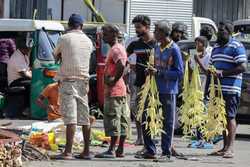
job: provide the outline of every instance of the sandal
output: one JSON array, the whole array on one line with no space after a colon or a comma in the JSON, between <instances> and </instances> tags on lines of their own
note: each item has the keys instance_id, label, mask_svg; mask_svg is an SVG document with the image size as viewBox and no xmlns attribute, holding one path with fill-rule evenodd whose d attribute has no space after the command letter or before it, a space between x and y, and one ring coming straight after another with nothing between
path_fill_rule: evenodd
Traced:
<instances>
[{"instance_id":1,"label":"sandal","mask_svg":"<svg viewBox=\"0 0 250 167\"><path fill-rule=\"evenodd\" d=\"M64 153L62 154L60 154L53 157L51 157L51 159L58 160L74 160L75 158L71 155L73 154L69 155L65 155Z\"/></svg>"},{"instance_id":2,"label":"sandal","mask_svg":"<svg viewBox=\"0 0 250 167\"><path fill-rule=\"evenodd\" d=\"M140 155L135 155L135 158L140 159L152 159L152 160L156 159L156 156L152 154L146 153L144 153Z\"/></svg>"},{"instance_id":3,"label":"sandal","mask_svg":"<svg viewBox=\"0 0 250 167\"><path fill-rule=\"evenodd\" d=\"M230 158L234 158L234 153L231 151L227 151L229 152L225 152L223 156L223 158L230 159Z\"/></svg>"},{"instance_id":4,"label":"sandal","mask_svg":"<svg viewBox=\"0 0 250 167\"><path fill-rule=\"evenodd\" d=\"M146 151L146 149L144 147L143 149L136 152L135 154L137 155L141 155L145 153Z\"/></svg>"},{"instance_id":5,"label":"sandal","mask_svg":"<svg viewBox=\"0 0 250 167\"><path fill-rule=\"evenodd\" d=\"M93 157L91 155L87 155L79 154L80 155L76 155L75 158L77 159L88 160L92 160Z\"/></svg>"},{"instance_id":6,"label":"sandal","mask_svg":"<svg viewBox=\"0 0 250 167\"><path fill-rule=\"evenodd\" d=\"M220 151L216 151L209 154L207 155L212 156L224 156L225 152L221 150Z\"/></svg>"},{"instance_id":7,"label":"sandal","mask_svg":"<svg viewBox=\"0 0 250 167\"><path fill-rule=\"evenodd\" d=\"M184 154L177 151L176 149L172 148L171 147L172 156L175 157L184 157Z\"/></svg>"},{"instance_id":8,"label":"sandal","mask_svg":"<svg viewBox=\"0 0 250 167\"><path fill-rule=\"evenodd\" d=\"M108 151L95 155L95 158L113 158L111 159L115 158L115 156L112 152Z\"/></svg>"},{"instance_id":9,"label":"sandal","mask_svg":"<svg viewBox=\"0 0 250 167\"><path fill-rule=\"evenodd\" d=\"M152 161L157 162L174 162L170 155L163 155L158 158Z\"/></svg>"},{"instance_id":10,"label":"sandal","mask_svg":"<svg viewBox=\"0 0 250 167\"><path fill-rule=\"evenodd\" d=\"M126 156L122 153L120 153L116 152L116 157L119 158L124 158Z\"/></svg>"},{"instance_id":11,"label":"sandal","mask_svg":"<svg viewBox=\"0 0 250 167\"><path fill-rule=\"evenodd\" d=\"M117 158L124 158L125 156L122 150L121 152L119 149L117 150L116 150L115 154Z\"/></svg>"}]
</instances>

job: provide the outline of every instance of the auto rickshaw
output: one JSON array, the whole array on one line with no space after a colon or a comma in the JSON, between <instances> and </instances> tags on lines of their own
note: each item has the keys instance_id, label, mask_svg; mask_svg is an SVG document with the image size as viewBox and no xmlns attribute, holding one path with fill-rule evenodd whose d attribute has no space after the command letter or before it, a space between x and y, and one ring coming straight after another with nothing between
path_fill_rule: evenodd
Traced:
<instances>
[{"instance_id":1,"label":"auto rickshaw","mask_svg":"<svg viewBox=\"0 0 250 167\"><path fill-rule=\"evenodd\" d=\"M37 106L35 102L37 98L43 89L49 84L53 82L53 78L55 75L59 65L55 64L54 58L52 54L54 48L61 34L64 30L63 25L57 22L53 21L46 21L26 19L0 19L0 38L10 38L15 40L20 36L26 36L26 41L23 41L32 45L32 49L30 59L30 66L32 70L32 74L30 96L30 108L31 118L36 119L42 119L47 117L47 112ZM6 112L14 112L14 115L19 113L21 109L20 106L20 102L18 96L13 96L13 98L8 98L6 103L6 97L11 97L11 93L18 94L19 89L15 90L11 90L7 87L5 92L1 92L5 95L2 98L1 102L5 101L5 103L2 103L0 110L4 110Z\"/></svg>"}]
</instances>

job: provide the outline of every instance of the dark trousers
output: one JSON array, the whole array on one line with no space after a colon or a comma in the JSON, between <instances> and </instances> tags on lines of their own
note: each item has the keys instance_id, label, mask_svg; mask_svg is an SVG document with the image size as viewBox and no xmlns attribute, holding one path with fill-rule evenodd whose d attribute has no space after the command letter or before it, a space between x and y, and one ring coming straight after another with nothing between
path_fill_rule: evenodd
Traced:
<instances>
[{"instance_id":1,"label":"dark trousers","mask_svg":"<svg viewBox=\"0 0 250 167\"><path fill-rule=\"evenodd\" d=\"M165 133L162 133L161 140L162 155L171 155L171 149L174 132L174 125L176 109L176 95L174 94L160 94L160 102L162 103L163 111L163 118L164 116L163 125L163 129ZM152 139L148 130L149 129L145 129L146 124L143 124L142 128L143 130L144 144L146 149L149 154L156 154L156 148L155 144ZM142 120L144 122L146 121L146 111L143 115Z\"/></svg>"},{"instance_id":2,"label":"dark trousers","mask_svg":"<svg viewBox=\"0 0 250 167\"><path fill-rule=\"evenodd\" d=\"M5 63L0 62L0 92L5 92L5 88L6 89L8 84L7 81L7 64Z\"/></svg>"},{"instance_id":3,"label":"dark trousers","mask_svg":"<svg viewBox=\"0 0 250 167\"><path fill-rule=\"evenodd\" d=\"M24 95L24 104L25 106L23 107L27 108L30 107L30 90L31 80L27 78L22 78L15 80L9 85L10 89L12 87L23 87L25 88Z\"/></svg>"}]
</instances>

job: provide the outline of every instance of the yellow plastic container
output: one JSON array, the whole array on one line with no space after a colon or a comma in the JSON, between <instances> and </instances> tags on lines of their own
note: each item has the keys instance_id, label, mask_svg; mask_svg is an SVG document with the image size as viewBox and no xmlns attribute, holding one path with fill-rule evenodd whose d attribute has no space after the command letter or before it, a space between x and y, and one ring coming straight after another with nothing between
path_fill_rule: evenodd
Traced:
<instances>
[{"instance_id":1,"label":"yellow plastic container","mask_svg":"<svg viewBox=\"0 0 250 167\"><path fill-rule=\"evenodd\" d=\"M50 132L49 134L48 132L48 139L49 145L55 144L55 133L54 132Z\"/></svg>"}]
</instances>

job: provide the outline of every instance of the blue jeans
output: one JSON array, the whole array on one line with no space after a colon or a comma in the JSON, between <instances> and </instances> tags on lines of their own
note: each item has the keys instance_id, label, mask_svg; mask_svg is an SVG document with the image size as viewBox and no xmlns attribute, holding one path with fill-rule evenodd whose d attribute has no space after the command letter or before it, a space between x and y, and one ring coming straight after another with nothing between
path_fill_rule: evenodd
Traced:
<instances>
[{"instance_id":1,"label":"blue jeans","mask_svg":"<svg viewBox=\"0 0 250 167\"><path fill-rule=\"evenodd\" d=\"M160 94L160 101L162 104L164 121L163 119L163 129L165 133L162 133L161 142L162 154L165 155L171 155L171 149L174 132L174 125L176 109L176 95L174 94ZM142 125L144 141L144 145L147 151L147 153L154 155L156 154L156 148L155 144L151 138L150 134L148 129L145 129L145 124ZM144 123L146 120L146 111L143 115L142 120Z\"/></svg>"}]
</instances>

